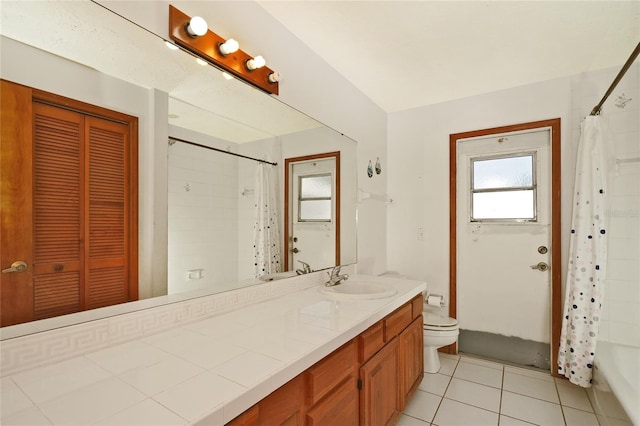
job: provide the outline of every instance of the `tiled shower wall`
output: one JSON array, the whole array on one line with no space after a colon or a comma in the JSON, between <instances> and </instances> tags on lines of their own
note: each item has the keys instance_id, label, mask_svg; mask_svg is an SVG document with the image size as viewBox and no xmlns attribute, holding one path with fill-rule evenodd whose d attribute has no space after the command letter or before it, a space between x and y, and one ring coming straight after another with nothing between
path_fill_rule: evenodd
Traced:
<instances>
[{"instance_id":1,"label":"tiled shower wall","mask_svg":"<svg viewBox=\"0 0 640 426\"><path fill-rule=\"evenodd\" d=\"M238 157L177 142L169 148L168 166L169 170L168 225L169 230L168 239L169 254L168 277L169 294L206 288L212 289L217 285L238 281L237 265L238 239L238 202L240 195L238 188ZM189 279L189 270L202 270L202 278Z\"/></svg>"},{"instance_id":2,"label":"tiled shower wall","mask_svg":"<svg viewBox=\"0 0 640 426\"><path fill-rule=\"evenodd\" d=\"M617 162L611 174L611 181L609 186L610 204L608 211L609 225L609 239L607 273L607 280L599 339L628 345L640 346L640 107L640 81L639 64L635 63L629 70L604 105L602 116L608 120L614 140L612 153ZM620 69L616 68L582 75L574 88L581 99L575 99L580 105L579 117L585 116L598 102ZM573 134L579 135L579 131Z\"/></svg>"}]
</instances>

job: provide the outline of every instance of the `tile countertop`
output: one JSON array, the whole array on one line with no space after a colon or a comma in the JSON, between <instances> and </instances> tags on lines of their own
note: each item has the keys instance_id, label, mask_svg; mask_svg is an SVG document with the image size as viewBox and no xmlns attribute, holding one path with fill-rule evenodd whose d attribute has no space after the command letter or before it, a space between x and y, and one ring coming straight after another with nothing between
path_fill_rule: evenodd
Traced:
<instances>
[{"instance_id":1,"label":"tile countertop","mask_svg":"<svg viewBox=\"0 0 640 426\"><path fill-rule=\"evenodd\" d=\"M397 290L396 294L387 298L350 300L322 294L316 286L281 297L242 307L237 310L46 366L14 374L1 379L2 402L0 409L2 424L81 425L179 425L196 424L223 425L308 368L426 289L426 283L389 277L355 276L350 280L375 282Z\"/></svg>"}]
</instances>

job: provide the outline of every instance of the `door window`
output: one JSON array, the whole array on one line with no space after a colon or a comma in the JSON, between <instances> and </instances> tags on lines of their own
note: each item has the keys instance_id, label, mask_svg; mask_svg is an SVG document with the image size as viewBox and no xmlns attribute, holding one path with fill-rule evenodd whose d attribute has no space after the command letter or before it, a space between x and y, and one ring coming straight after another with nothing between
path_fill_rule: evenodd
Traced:
<instances>
[{"instance_id":1,"label":"door window","mask_svg":"<svg viewBox=\"0 0 640 426\"><path fill-rule=\"evenodd\" d=\"M325 174L321 174L302 176L299 177L299 192L298 203L299 201L298 218L298 222L331 222L332 218L332 195L333 189L331 172Z\"/></svg>"},{"instance_id":2,"label":"door window","mask_svg":"<svg viewBox=\"0 0 640 426\"><path fill-rule=\"evenodd\" d=\"M535 153L519 153L513 155L497 157L471 158L471 185L471 221L536 221L536 187L535 164Z\"/></svg>"}]
</instances>

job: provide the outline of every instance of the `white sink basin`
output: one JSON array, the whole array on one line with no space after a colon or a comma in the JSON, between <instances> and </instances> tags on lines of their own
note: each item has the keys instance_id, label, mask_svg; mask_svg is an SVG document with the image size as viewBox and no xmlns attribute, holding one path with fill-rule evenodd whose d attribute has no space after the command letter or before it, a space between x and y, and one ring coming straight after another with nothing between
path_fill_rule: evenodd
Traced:
<instances>
[{"instance_id":1,"label":"white sink basin","mask_svg":"<svg viewBox=\"0 0 640 426\"><path fill-rule=\"evenodd\" d=\"M366 282L350 281L344 281L337 285L329 287L324 286L319 289L320 292L324 294L346 299L376 299L389 297L395 295L397 291L378 284Z\"/></svg>"}]
</instances>

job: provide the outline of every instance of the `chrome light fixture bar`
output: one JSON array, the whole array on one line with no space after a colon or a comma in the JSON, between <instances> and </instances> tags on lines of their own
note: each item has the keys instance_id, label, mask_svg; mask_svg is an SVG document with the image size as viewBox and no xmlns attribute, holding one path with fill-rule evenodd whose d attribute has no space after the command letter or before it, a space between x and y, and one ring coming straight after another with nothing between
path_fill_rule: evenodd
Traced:
<instances>
[{"instance_id":1,"label":"chrome light fixture bar","mask_svg":"<svg viewBox=\"0 0 640 426\"><path fill-rule=\"evenodd\" d=\"M199 17L191 18L170 4L169 9L169 36L174 42L207 62L268 93L277 95L279 91L279 82L282 78L280 74L266 67L266 62L263 57L258 55L253 57L239 49L238 42L232 39L226 40L208 29L205 20Z\"/></svg>"}]
</instances>

